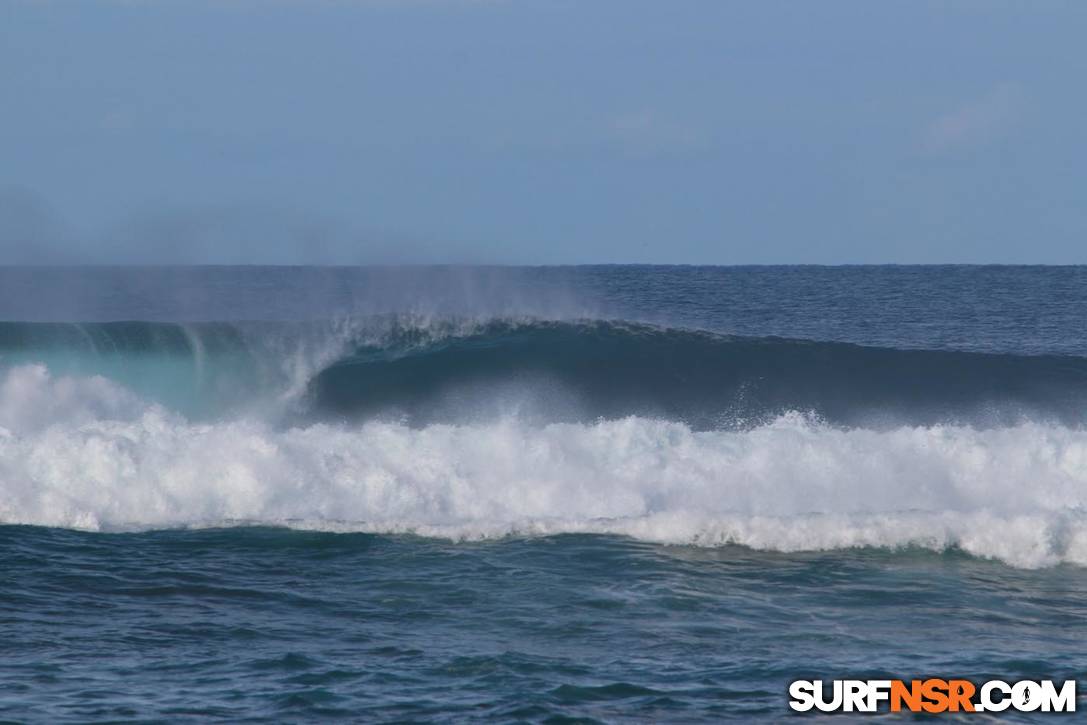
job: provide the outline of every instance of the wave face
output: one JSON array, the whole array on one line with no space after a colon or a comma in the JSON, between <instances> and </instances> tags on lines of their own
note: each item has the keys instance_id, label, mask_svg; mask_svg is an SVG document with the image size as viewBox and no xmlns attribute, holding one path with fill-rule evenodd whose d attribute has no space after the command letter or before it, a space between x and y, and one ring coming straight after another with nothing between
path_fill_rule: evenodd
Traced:
<instances>
[{"instance_id":1,"label":"wave face","mask_svg":"<svg viewBox=\"0 0 1087 725\"><path fill-rule=\"evenodd\" d=\"M795 409L837 425L880 427L956 422L987 426L1013 424L1026 418L1080 425L1087 410L1087 358L874 348L849 344L729 336L705 332L608 321L489 320L378 317L332 323L99 323L94 324L0 323L0 360L10 365L42 362L59 375L102 375L190 417L206 418L256 410L266 417L272 409L309 421L382 418L414 425L489 420L513 414L540 422L587 422L633 415L679 421L697 430L751 427Z\"/></svg>"},{"instance_id":2,"label":"wave face","mask_svg":"<svg viewBox=\"0 0 1087 725\"><path fill-rule=\"evenodd\" d=\"M363 347L320 372L310 385L317 408L345 415L396 414L411 422L455 421L504 397L552 420L588 420L636 415L681 421L700 430L760 423L791 410L810 412L827 421L847 425L962 421L1009 424L1028 415L1070 422L1083 422L1087 399L1087 358L871 348L847 344L741 337L612 322L539 322L528 324L494 322L464 335L413 346Z\"/></svg>"}]
</instances>

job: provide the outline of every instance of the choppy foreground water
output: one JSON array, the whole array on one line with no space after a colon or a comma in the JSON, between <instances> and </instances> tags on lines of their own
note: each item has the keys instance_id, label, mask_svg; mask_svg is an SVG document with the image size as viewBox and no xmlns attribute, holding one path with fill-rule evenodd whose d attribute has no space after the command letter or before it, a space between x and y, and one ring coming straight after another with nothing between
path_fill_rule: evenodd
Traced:
<instances>
[{"instance_id":1,"label":"choppy foreground water","mask_svg":"<svg viewBox=\"0 0 1087 725\"><path fill-rule=\"evenodd\" d=\"M955 552L857 550L783 554L738 547L659 546L622 537L581 535L464 544L414 537L244 528L103 535L32 527L4 527L0 532L5 561L1 591L3 633L1 717L12 719L69 720L220 718L234 721L336 718L430 720L584 718L602 720L706 720L784 716L785 681L822 675L878 677L951 672L976 679L1075 678L1085 669L1087 575L1075 566L1023 571Z\"/></svg>"}]
</instances>

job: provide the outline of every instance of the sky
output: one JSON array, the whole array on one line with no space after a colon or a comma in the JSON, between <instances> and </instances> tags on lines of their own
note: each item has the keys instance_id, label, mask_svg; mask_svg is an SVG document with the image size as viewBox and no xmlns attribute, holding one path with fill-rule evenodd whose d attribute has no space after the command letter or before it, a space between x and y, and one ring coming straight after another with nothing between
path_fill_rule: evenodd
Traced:
<instances>
[{"instance_id":1,"label":"sky","mask_svg":"<svg viewBox=\"0 0 1087 725\"><path fill-rule=\"evenodd\" d=\"M1003 263L1087 263L1087 3L1071 0L897 1L574 0L0 0L0 263L283 264L453 263L524 264L637 263L718 264Z\"/></svg>"}]
</instances>

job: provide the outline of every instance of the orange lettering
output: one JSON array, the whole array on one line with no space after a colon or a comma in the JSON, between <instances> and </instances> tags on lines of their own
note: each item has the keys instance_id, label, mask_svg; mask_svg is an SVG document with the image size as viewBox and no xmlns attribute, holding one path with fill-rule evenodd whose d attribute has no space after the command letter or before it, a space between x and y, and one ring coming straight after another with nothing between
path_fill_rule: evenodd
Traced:
<instances>
[{"instance_id":1,"label":"orange lettering","mask_svg":"<svg viewBox=\"0 0 1087 725\"><path fill-rule=\"evenodd\" d=\"M951 680L948 682L949 688L949 711L954 712L963 711L970 712L974 712L974 707L971 701L976 689L972 682L966 680Z\"/></svg>"},{"instance_id":2,"label":"orange lettering","mask_svg":"<svg viewBox=\"0 0 1087 725\"><path fill-rule=\"evenodd\" d=\"M894 680L891 685L890 698L890 708L892 712L900 712L903 702L905 702L907 709L913 712L920 712L922 703L921 692L921 681L917 680L912 680L910 689L907 689L904 681L900 680Z\"/></svg>"},{"instance_id":3,"label":"orange lettering","mask_svg":"<svg viewBox=\"0 0 1087 725\"><path fill-rule=\"evenodd\" d=\"M940 679L933 678L922 682L922 695L928 701L923 703L922 707L925 712L934 713L945 712L948 708L948 698L946 694L948 687L947 681Z\"/></svg>"}]
</instances>

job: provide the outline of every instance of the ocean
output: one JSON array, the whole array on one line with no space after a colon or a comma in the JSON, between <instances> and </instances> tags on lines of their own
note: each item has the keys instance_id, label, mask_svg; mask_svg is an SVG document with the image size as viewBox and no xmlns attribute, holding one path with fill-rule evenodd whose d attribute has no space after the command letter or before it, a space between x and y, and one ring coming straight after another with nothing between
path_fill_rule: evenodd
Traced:
<instances>
[{"instance_id":1,"label":"ocean","mask_svg":"<svg viewBox=\"0 0 1087 725\"><path fill-rule=\"evenodd\" d=\"M591 267L384 267L0 268L0 719L22 722L148 721L691 722L790 718L788 684L795 679L958 677L974 680L1075 679L1087 664L1087 266ZM1008 711L1000 718L1033 722L1046 716Z\"/></svg>"}]
</instances>

